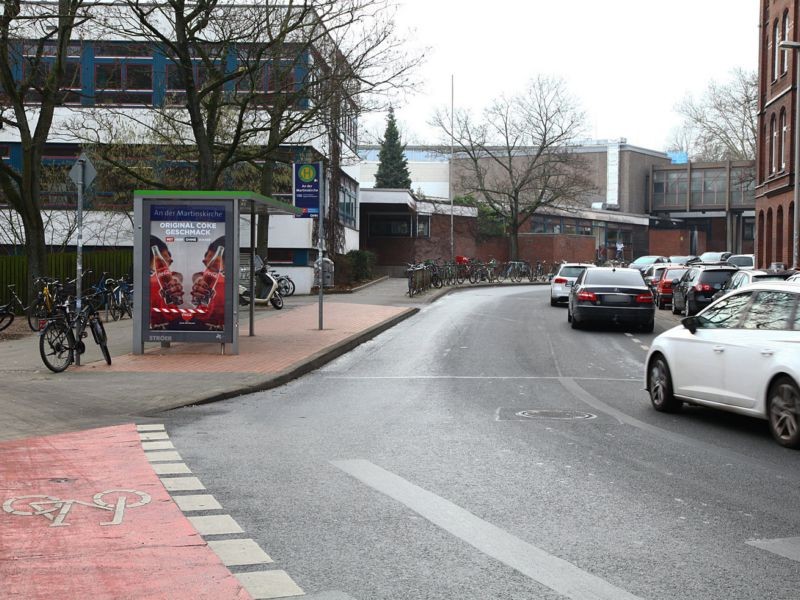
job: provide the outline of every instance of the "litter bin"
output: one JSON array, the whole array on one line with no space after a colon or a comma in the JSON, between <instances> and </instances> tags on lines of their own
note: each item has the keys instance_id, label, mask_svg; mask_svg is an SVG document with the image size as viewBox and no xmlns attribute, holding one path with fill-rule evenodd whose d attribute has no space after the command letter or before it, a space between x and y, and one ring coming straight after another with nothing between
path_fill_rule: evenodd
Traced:
<instances>
[{"instance_id":1,"label":"litter bin","mask_svg":"<svg viewBox=\"0 0 800 600\"><path fill-rule=\"evenodd\" d=\"M330 259L326 257L316 261L314 267L314 286L319 288L320 282L320 262L322 265L322 281L324 289L334 287L334 262Z\"/></svg>"}]
</instances>

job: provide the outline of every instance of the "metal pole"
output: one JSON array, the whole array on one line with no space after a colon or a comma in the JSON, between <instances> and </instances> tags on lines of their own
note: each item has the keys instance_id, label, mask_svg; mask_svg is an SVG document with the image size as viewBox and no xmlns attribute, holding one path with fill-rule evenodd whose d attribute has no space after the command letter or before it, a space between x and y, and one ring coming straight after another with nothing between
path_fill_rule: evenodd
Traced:
<instances>
[{"instance_id":1,"label":"metal pole","mask_svg":"<svg viewBox=\"0 0 800 600\"><path fill-rule=\"evenodd\" d=\"M254 317L255 295L255 285L254 281L255 271L254 265L256 249L255 235L255 204L253 200L250 201L250 244L251 248L250 259L250 275L249 289L250 295L249 318L249 336L254 337Z\"/></svg>"},{"instance_id":2,"label":"metal pole","mask_svg":"<svg viewBox=\"0 0 800 600\"><path fill-rule=\"evenodd\" d=\"M454 199L452 174L453 170L454 146L454 75L451 74L451 150L449 164L449 172L448 176L449 180L450 210L450 244L451 262L455 261L454 230Z\"/></svg>"},{"instance_id":3,"label":"metal pole","mask_svg":"<svg viewBox=\"0 0 800 600\"><path fill-rule=\"evenodd\" d=\"M319 307L318 326L319 330L323 330L323 301L324 295L323 291L324 283L324 271L323 254L325 199L325 194L327 190L326 180L323 173L323 163L319 162L318 175L320 179L320 195L318 225L318 244L319 282L318 289Z\"/></svg>"},{"instance_id":4,"label":"metal pole","mask_svg":"<svg viewBox=\"0 0 800 600\"><path fill-rule=\"evenodd\" d=\"M83 201L85 161L79 158L79 178L77 188L77 250L76 279L76 314L80 315L82 304L82 249ZM79 320L76 318L75 327L75 334L76 346L79 346L81 341L80 336ZM76 366L80 366L80 353L76 348L74 354Z\"/></svg>"},{"instance_id":5,"label":"metal pole","mask_svg":"<svg viewBox=\"0 0 800 600\"><path fill-rule=\"evenodd\" d=\"M793 261L792 268L797 269L800 265L799 257L800 253L800 210L798 210L800 203L800 90L800 53L796 47L793 55L796 67L795 90L795 103L796 107L794 129L795 127L794 162L794 181L793 200L794 204L793 219Z\"/></svg>"}]
</instances>

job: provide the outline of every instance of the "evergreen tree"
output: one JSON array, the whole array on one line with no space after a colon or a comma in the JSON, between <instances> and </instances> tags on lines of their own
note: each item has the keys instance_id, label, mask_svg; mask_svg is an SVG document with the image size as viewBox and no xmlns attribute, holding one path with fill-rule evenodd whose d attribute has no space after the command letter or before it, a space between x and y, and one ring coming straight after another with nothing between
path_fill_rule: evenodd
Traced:
<instances>
[{"instance_id":1,"label":"evergreen tree","mask_svg":"<svg viewBox=\"0 0 800 600\"><path fill-rule=\"evenodd\" d=\"M374 188L411 189L411 181L406 159L404 153L405 147L400 140L400 136L395 119L393 108L390 108L387 120L387 124L383 140L382 139L379 155L379 165L375 176L376 182Z\"/></svg>"}]
</instances>

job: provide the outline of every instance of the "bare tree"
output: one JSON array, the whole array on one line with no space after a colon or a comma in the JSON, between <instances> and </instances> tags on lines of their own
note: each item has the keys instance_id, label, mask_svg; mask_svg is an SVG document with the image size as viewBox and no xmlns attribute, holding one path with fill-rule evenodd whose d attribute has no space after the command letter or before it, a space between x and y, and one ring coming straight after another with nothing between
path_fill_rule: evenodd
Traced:
<instances>
[{"instance_id":1,"label":"bare tree","mask_svg":"<svg viewBox=\"0 0 800 600\"><path fill-rule=\"evenodd\" d=\"M727 82L712 81L699 99L688 96L677 105L676 110L683 118L683 124L673 133L669 149L687 151L692 160L709 161L736 160L754 160L756 155L758 83L757 72L735 69Z\"/></svg>"},{"instance_id":2,"label":"bare tree","mask_svg":"<svg viewBox=\"0 0 800 600\"><path fill-rule=\"evenodd\" d=\"M540 76L531 81L523 92L511 97L502 96L491 103L478 120L466 112L457 112L450 128L450 115L441 111L435 115L434 122L448 137L453 137L456 148L453 170L454 182L458 184L459 193L471 195L505 222L509 235L511 258L518 257L518 234L523 225L542 207L572 207L592 190L590 182L581 173L581 162L570 146L581 133L584 117L576 102L568 93L563 80Z\"/></svg>"},{"instance_id":3,"label":"bare tree","mask_svg":"<svg viewBox=\"0 0 800 600\"><path fill-rule=\"evenodd\" d=\"M78 76L70 57L74 55L73 31L89 18L89 3L82 0L59 0L55 2L23 2L19 0L2 0L3 12L0 16L0 82L3 104L8 108L0 113L0 124L5 128L14 130L19 136L22 153L22 164L19 170L0 160L0 187L7 202L20 216L25 232L25 244L30 274L34 276L45 275L47 267L45 233L41 210L41 175L43 151L49 137L56 109L69 100L70 79Z\"/></svg>"},{"instance_id":4,"label":"bare tree","mask_svg":"<svg viewBox=\"0 0 800 600\"><path fill-rule=\"evenodd\" d=\"M313 2L295 0L238 6L216 0L201 0L192 3L170 0L156 5L138 0L125 0L106 13L105 24L113 32L133 40L145 40L160 47L167 57L168 94L164 105L134 112L105 106L95 111L82 110L71 129L87 143L92 143L104 161L148 186L166 187L172 183L164 169L143 169L113 148L121 143L150 144L170 162L194 165L195 187L212 190L236 180L253 181L253 173L258 173L256 190L270 197L275 191L276 173L295 160L317 160L326 155L331 178L329 189L328 247L335 252L343 239L338 216L339 167L344 153L356 151L355 120L360 113L380 106L379 96L389 90L405 90L413 86L409 76L423 56L407 53L395 28L391 0L320 0ZM258 244L261 254L266 252L268 218L259 218Z\"/></svg>"}]
</instances>

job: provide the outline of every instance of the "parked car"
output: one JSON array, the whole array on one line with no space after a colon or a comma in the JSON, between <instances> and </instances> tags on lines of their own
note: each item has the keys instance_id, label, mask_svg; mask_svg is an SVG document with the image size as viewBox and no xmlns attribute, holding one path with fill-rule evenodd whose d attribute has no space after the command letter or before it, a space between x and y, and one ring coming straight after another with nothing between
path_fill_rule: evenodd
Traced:
<instances>
[{"instance_id":1,"label":"parked car","mask_svg":"<svg viewBox=\"0 0 800 600\"><path fill-rule=\"evenodd\" d=\"M672 314L683 313L686 317L695 314L712 302L712 296L723 287L738 269L734 265L708 264L692 264L680 280L672 282Z\"/></svg>"},{"instance_id":2,"label":"parked car","mask_svg":"<svg viewBox=\"0 0 800 600\"><path fill-rule=\"evenodd\" d=\"M558 271L551 280L550 306L555 306L560 302L567 302L569 297L569 293L572 286L579 275L588 268L595 266L587 263L565 263L560 266Z\"/></svg>"},{"instance_id":3,"label":"parked car","mask_svg":"<svg viewBox=\"0 0 800 600\"><path fill-rule=\"evenodd\" d=\"M657 282L661 277L665 269L666 269L671 265L668 263L659 263L649 266L643 273L644 282L653 289L654 289Z\"/></svg>"},{"instance_id":4,"label":"parked car","mask_svg":"<svg viewBox=\"0 0 800 600\"><path fill-rule=\"evenodd\" d=\"M681 278L688 269L687 266L668 266L661 274L661 278L655 282L655 288L654 293L656 307L663 310L667 304L672 304L673 300L673 280Z\"/></svg>"},{"instance_id":5,"label":"parked car","mask_svg":"<svg viewBox=\"0 0 800 600\"><path fill-rule=\"evenodd\" d=\"M669 257L669 262L673 264L679 264L683 265L692 263L700 261L700 257L693 255L673 255Z\"/></svg>"},{"instance_id":6,"label":"parked car","mask_svg":"<svg viewBox=\"0 0 800 600\"><path fill-rule=\"evenodd\" d=\"M795 283L800 282L800 273L795 273L795 274L789 277L786 281Z\"/></svg>"},{"instance_id":7,"label":"parked car","mask_svg":"<svg viewBox=\"0 0 800 600\"><path fill-rule=\"evenodd\" d=\"M682 324L660 335L651 343L646 362L645 381L653 407L660 412L678 412L684 402L712 407L768 420L772 436L782 446L800 448L800 353L797 349L800 338L800 286L785 282L768 281L754 284L736 291L715 302L697 315L683 319Z\"/></svg>"},{"instance_id":8,"label":"parked car","mask_svg":"<svg viewBox=\"0 0 800 600\"><path fill-rule=\"evenodd\" d=\"M723 285L722 289L717 292L713 295L712 300L715 300L730 292L750 284L757 282L772 280L784 281L794 273L793 271L781 271L759 270L749 269L751 270L741 270L733 275L727 283Z\"/></svg>"},{"instance_id":9,"label":"parked car","mask_svg":"<svg viewBox=\"0 0 800 600\"><path fill-rule=\"evenodd\" d=\"M587 269L578 277L570 292L567 318L573 329L578 329L588 322L622 323L638 325L645 331L652 332L654 327L655 310L652 293L645 283L639 270L631 268L604 268Z\"/></svg>"},{"instance_id":10,"label":"parked car","mask_svg":"<svg viewBox=\"0 0 800 600\"><path fill-rule=\"evenodd\" d=\"M732 256L732 252L704 252L699 257L700 261L709 263L712 262L722 262L727 261L730 256Z\"/></svg>"},{"instance_id":11,"label":"parked car","mask_svg":"<svg viewBox=\"0 0 800 600\"><path fill-rule=\"evenodd\" d=\"M753 269L755 264L755 258L754 254L741 254L737 255L732 255L725 261L736 266L740 269Z\"/></svg>"},{"instance_id":12,"label":"parked car","mask_svg":"<svg viewBox=\"0 0 800 600\"><path fill-rule=\"evenodd\" d=\"M669 259L665 256L648 255L639 257L629 264L629 267L638 269L642 273L653 264L662 263L668 263Z\"/></svg>"}]
</instances>

